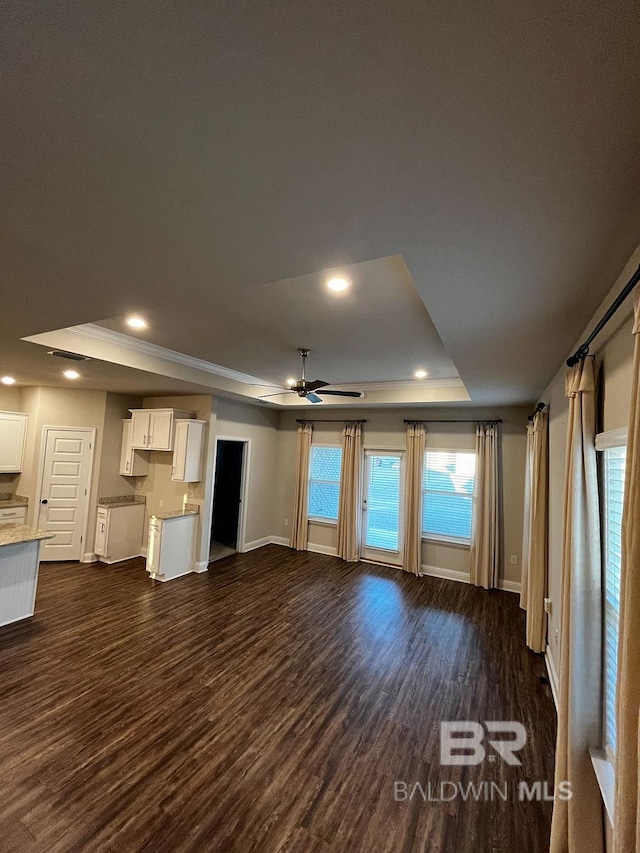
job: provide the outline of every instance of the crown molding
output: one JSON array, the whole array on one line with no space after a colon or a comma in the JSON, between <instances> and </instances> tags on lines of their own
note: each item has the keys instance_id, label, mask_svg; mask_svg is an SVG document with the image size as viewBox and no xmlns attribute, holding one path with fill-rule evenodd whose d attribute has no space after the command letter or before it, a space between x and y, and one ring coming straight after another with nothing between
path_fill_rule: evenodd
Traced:
<instances>
[{"instance_id":1,"label":"crown molding","mask_svg":"<svg viewBox=\"0 0 640 853\"><path fill-rule=\"evenodd\" d=\"M332 383L331 387L340 390L359 390L364 392L381 391L408 390L416 390L422 387L427 388L464 388L464 382L458 377L450 377L450 378L411 380L403 380L368 383L344 384L336 384Z\"/></svg>"},{"instance_id":2,"label":"crown molding","mask_svg":"<svg viewBox=\"0 0 640 853\"><path fill-rule=\"evenodd\" d=\"M94 323L85 324L69 327L67 330L87 337L120 346L136 352L176 363L247 385L251 385L272 388L280 387L263 379L239 372L214 363L179 352L105 328Z\"/></svg>"}]
</instances>

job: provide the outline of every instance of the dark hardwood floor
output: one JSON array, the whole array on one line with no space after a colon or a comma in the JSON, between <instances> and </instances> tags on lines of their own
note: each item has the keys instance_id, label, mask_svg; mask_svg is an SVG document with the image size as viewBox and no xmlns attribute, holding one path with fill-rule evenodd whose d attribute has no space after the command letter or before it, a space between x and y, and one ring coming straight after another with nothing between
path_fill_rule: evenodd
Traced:
<instances>
[{"instance_id":1,"label":"dark hardwood floor","mask_svg":"<svg viewBox=\"0 0 640 853\"><path fill-rule=\"evenodd\" d=\"M161 584L148 579L141 559L116 566L49 564L42 565L34 619L0 630L0 851L154 851L219 851L225 853L408 853L439 851L446 853L542 853L548 850L551 803L518 801L518 781L552 780L555 716L541 658L525 650L522 615L515 595L432 578L416 578L396 570L270 547L216 562L209 572ZM439 725L441 720L520 720L529 733L520 768L488 759L474 767L440 767ZM442 800L441 782L508 784L508 801ZM433 799L394 800L394 783L419 784Z\"/></svg>"}]
</instances>

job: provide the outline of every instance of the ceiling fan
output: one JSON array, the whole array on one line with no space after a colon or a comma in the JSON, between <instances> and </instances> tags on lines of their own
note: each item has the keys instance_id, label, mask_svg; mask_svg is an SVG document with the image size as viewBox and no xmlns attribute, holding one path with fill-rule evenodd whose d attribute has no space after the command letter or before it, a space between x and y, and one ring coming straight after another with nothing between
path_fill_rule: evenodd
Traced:
<instances>
[{"instance_id":1,"label":"ceiling fan","mask_svg":"<svg viewBox=\"0 0 640 853\"><path fill-rule=\"evenodd\" d=\"M365 393L357 391L350 391L332 390L327 388L329 383L321 380L307 381L305 377L305 372L306 360L310 352L308 348L299 348L298 351L302 360L302 371L301 378L293 383L286 389L295 393L300 397L312 403L322 403L321 395L327 395L354 398L363 398ZM262 395L266 397L280 396L280 394Z\"/></svg>"}]
</instances>

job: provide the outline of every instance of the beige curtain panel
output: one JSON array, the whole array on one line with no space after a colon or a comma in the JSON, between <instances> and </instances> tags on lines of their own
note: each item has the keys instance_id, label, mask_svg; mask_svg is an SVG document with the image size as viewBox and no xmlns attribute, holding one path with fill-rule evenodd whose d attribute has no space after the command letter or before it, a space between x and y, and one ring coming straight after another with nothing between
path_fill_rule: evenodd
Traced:
<instances>
[{"instance_id":1,"label":"beige curtain panel","mask_svg":"<svg viewBox=\"0 0 640 853\"><path fill-rule=\"evenodd\" d=\"M532 420L527 424L527 438L525 464L525 480L524 497L523 530L522 564L521 579L520 607L526 610L527 606L528 568L530 538L531 532L531 486L532 482L534 429Z\"/></svg>"},{"instance_id":2,"label":"beige curtain panel","mask_svg":"<svg viewBox=\"0 0 640 853\"><path fill-rule=\"evenodd\" d=\"M355 561L359 560L360 538L360 524L361 514L360 510L362 437L362 427L360 423L346 423L343 432L343 447L337 533L338 543L337 552L338 556L347 561Z\"/></svg>"},{"instance_id":3,"label":"beige curtain panel","mask_svg":"<svg viewBox=\"0 0 640 853\"><path fill-rule=\"evenodd\" d=\"M298 449L294 498L294 506L291 535L291 547L297 550L306 550L308 538L308 499L309 471L312 435L312 426L309 422L298 426Z\"/></svg>"},{"instance_id":4,"label":"beige curtain panel","mask_svg":"<svg viewBox=\"0 0 640 853\"><path fill-rule=\"evenodd\" d=\"M640 853L640 802L639 779L640 730L639 725L640 701L640 298L635 305L633 380L627 449L624 504L622 524L621 603L619 630L617 698L617 734L615 778L616 782L615 803L614 846L616 853Z\"/></svg>"},{"instance_id":5,"label":"beige curtain panel","mask_svg":"<svg viewBox=\"0 0 640 853\"><path fill-rule=\"evenodd\" d=\"M499 495L498 472L498 425L479 423L476 430L476 486L475 507L470 560L470 579L473 584L489 589L497 586L499 565Z\"/></svg>"},{"instance_id":6,"label":"beige curtain panel","mask_svg":"<svg viewBox=\"0 0 640 853\"><path fill-rule=\"evenodd\" d=\"M405 521L403 555L403 569L416 575L421 575L422 512L423 479L424 459L426 439L426 429L424 424L418 423L407 425L406 442L405 504Z\"/></svg>"},{"instance_id":7,"label":"beige curtain panel","mask_svg":"<svg viewBox=\"0 0 640 853\"><path fill-rule=\"evenodd\" d=\"M595 444L596 396L594 361L591 356L567 371L566 390L569 402L565 483L558 722L555 771L555 791L563 780L572 784L573 799L554 801L550 853L602 853L603 804L589 754L589 747L599 747L601 740L601 671L602 635L601 618L602 598L599 503Z\"/></svg>"},{"instance_id":8,"label":"beige curtain panel","mask_svg":"<svg viewBox=\"0 0 640 853\"><path fill-rule=\"evenodd\" d=\"M546 412L537 412L527 427L527 457L525 477L525 509L523 543L523 556L520 605L526 610L526 642L528 647L538 653L544 651L546 626L544 606L547 584L548 512L548 417Z\"/></svg>"}]
</instances>

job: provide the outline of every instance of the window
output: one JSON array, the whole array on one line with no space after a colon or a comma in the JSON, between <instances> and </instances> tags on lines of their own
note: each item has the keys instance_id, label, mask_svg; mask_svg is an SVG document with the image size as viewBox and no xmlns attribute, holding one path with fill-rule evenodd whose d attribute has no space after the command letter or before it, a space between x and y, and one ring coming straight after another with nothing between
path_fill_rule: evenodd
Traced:
<instances>
[{"instance_id":1,"label":"window","mask_svg":"<svg viewBox=\"0 0 640 853\"><path fill-rule=\"evenodd\" d=\"M626 446L618 446L605 449L603 455L603 482L604 488L603 505L604 607L604 747L611 757L615 750L616 734L615 706L616 694L618 639L620 601L621 549L621 530L625 474Z\"/></svg>"},{"instance_id":2,"label":"window","mask_svg":"<svg viewBox=\"0 0 640 853\"><path fill-rule=\"evenodd\" d=\"M422 525L423 537L432 539L469 544L471 539L473 504L475 485L475 453L460 451L430 451L425 452L423 476L423 512Z\"/></svg>"},{"instance_id":3,"label":"window","mask_svg":"<svg viewBox=\"0 0 640 853\"><path fill-rule=\"evenodd\" d=\"M339 497L342 454L342 448L337 446L311 446L308 503L308 518L337 522Z\"/></svg>"}]
</instances>

